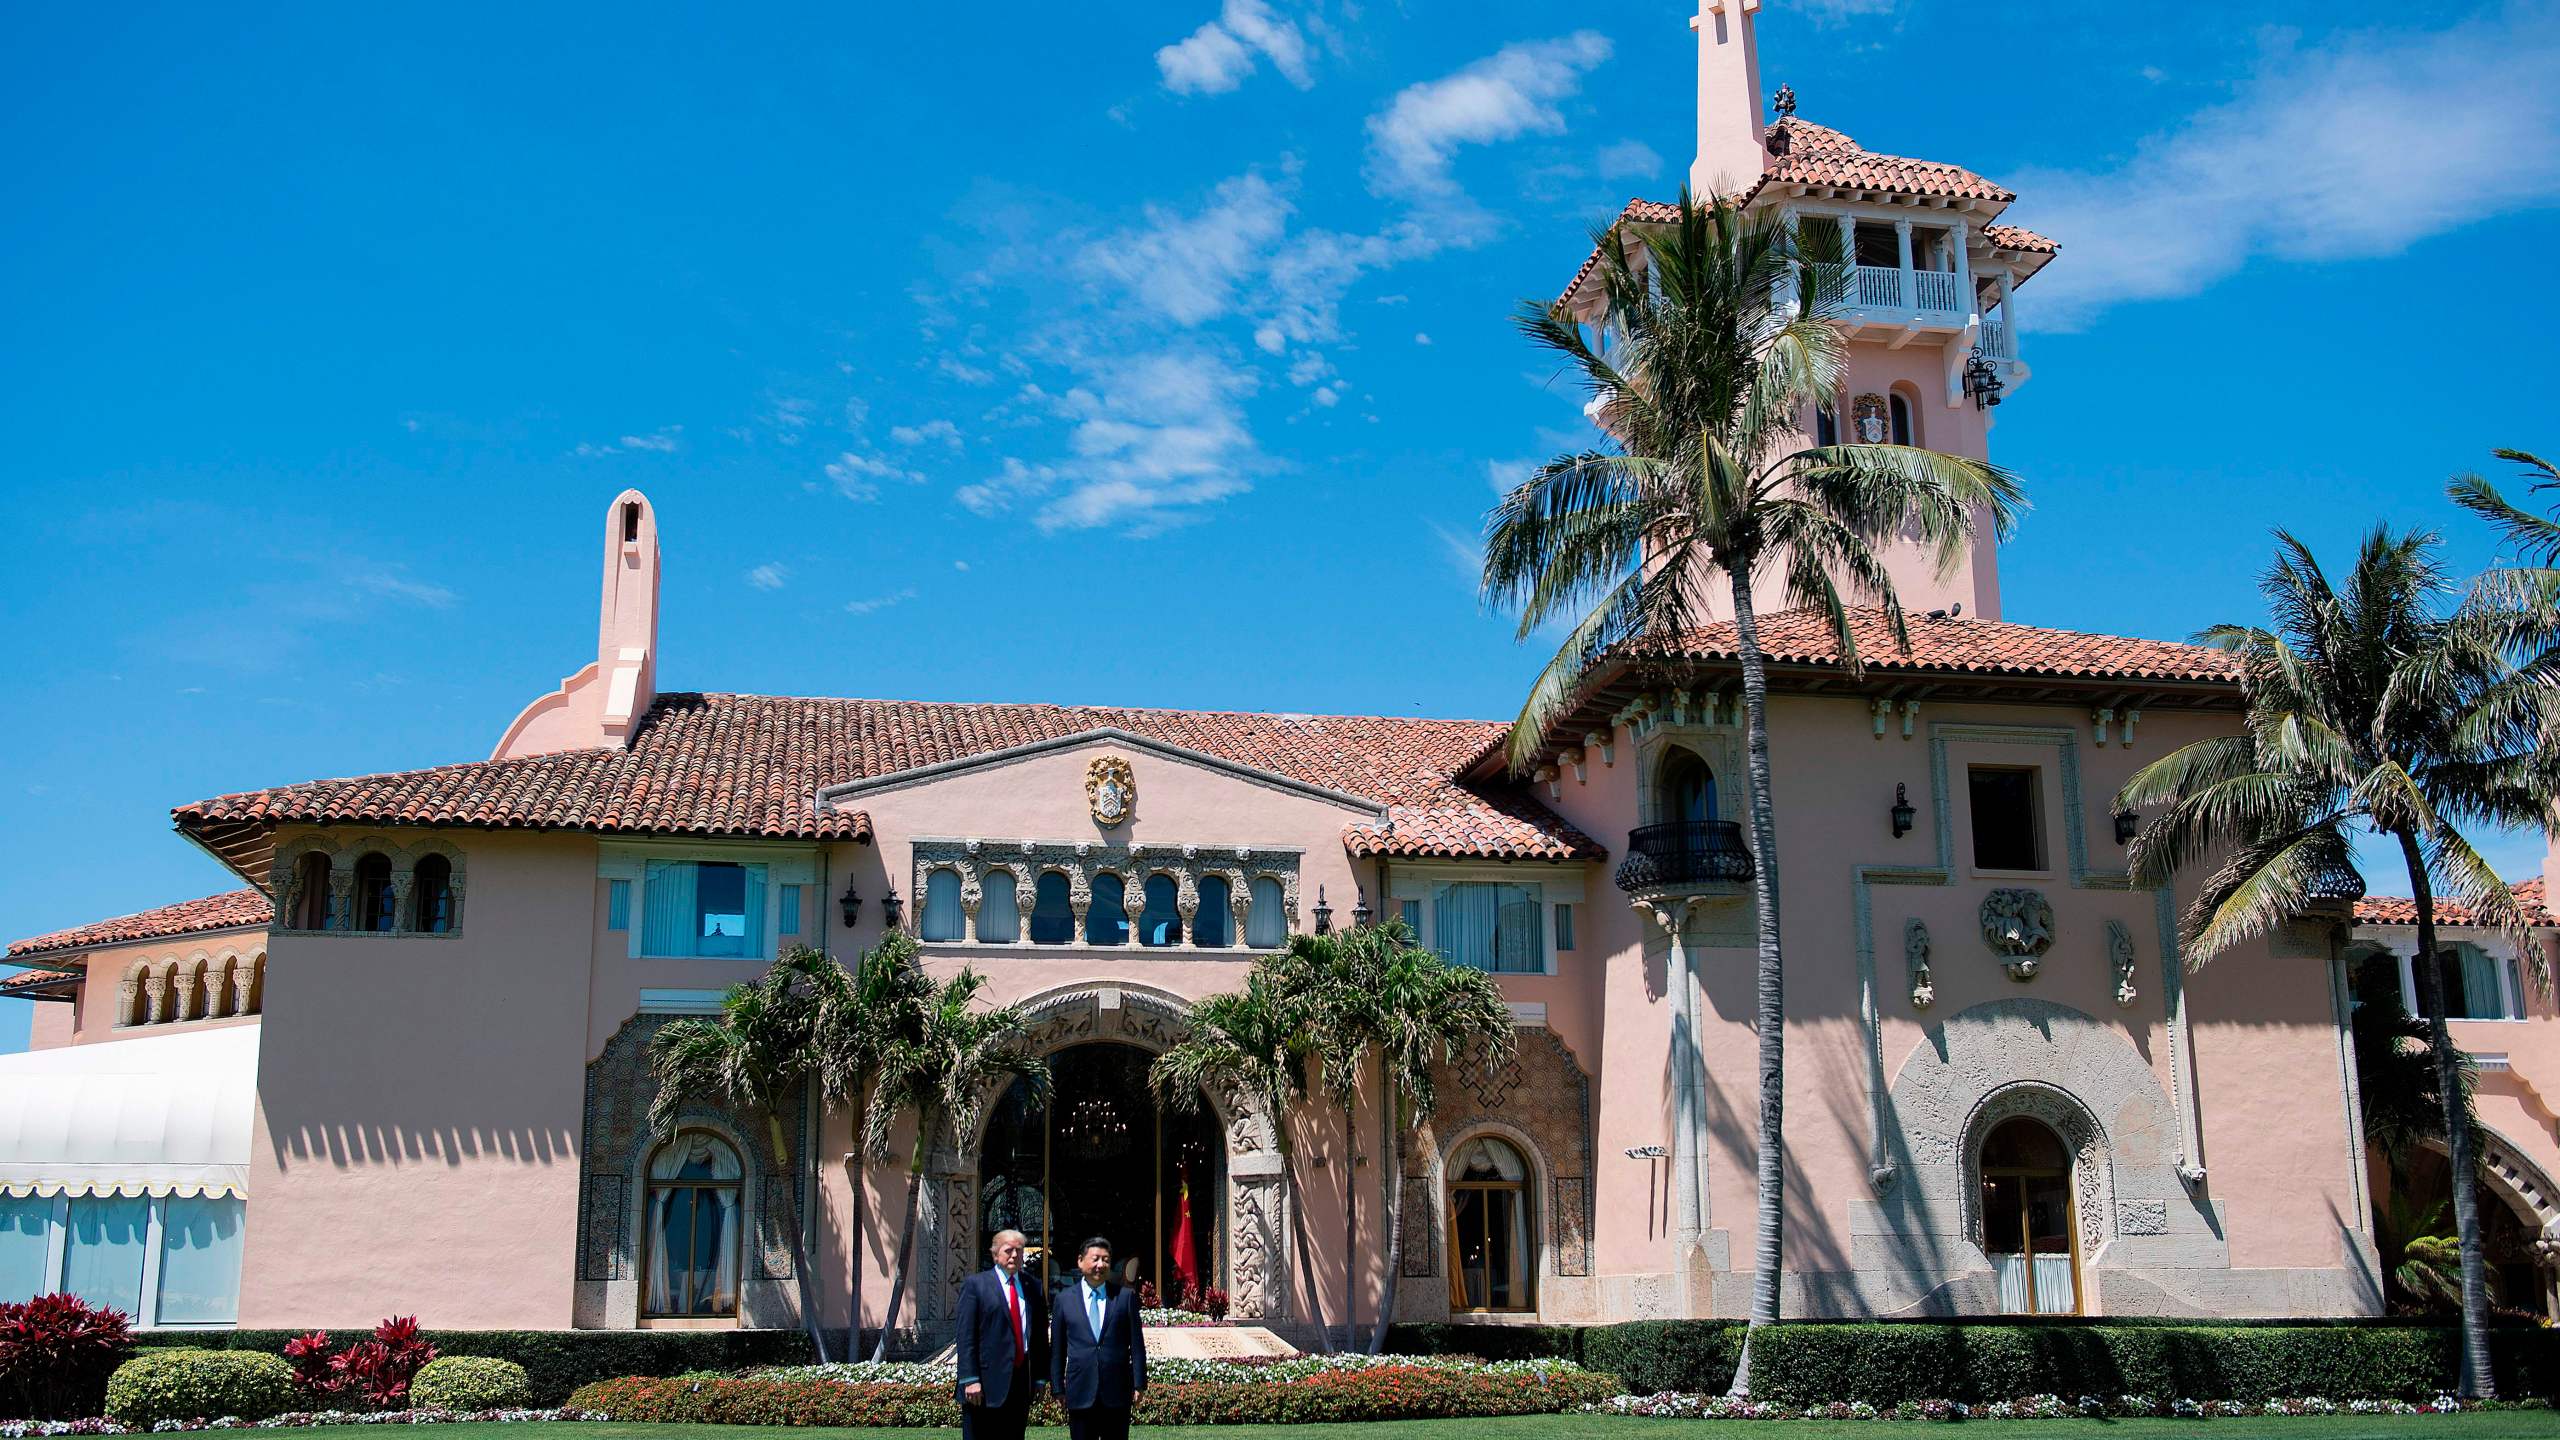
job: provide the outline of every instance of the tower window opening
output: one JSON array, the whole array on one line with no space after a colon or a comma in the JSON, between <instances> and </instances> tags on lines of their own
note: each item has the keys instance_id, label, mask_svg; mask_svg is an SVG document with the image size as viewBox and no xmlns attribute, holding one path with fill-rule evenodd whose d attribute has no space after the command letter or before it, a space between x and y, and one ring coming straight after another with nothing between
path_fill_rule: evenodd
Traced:
<instances>
[{"instance_id":1,"label":"tower window opening","mask_svg":"<svg viewBox=\"0 0 2560 1440\"><path fill-rule=\"evenodd\" d=\"M634 543L639 539L640 519L640 505L636 502L625 502L621 508L621 521L622 539L624 543Z\"/></svg>"}]
</instances>

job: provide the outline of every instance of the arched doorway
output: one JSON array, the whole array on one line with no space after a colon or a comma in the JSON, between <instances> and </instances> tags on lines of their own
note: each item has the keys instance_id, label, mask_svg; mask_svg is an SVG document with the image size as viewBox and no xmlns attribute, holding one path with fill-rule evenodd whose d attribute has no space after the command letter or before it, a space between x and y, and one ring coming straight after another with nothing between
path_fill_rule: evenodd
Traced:
<instances>
[{"instance_id":1,"label":"arched doorway","mask_svg":"<svg viewBox=\"0 0 2560 1440\"><path fill-rule=\"evenodd\" d=\"M1673 748L1664 758L1657 788L1658 820L1665 823L1710 821L1717 818L1716 789L1713 773L1700 757L1685 748Z\"/></svg>"},{"instance_id":2,"label":"arched doorway","mask_svg":"<svg viewBox=\"0 0 2560 1440\"><path fill-rule=\"evenodd\" d=\"M1041 1272L1053 1287L1073 1280L1076 1251L1089 1236L1109 1237L1124 1283L1153 1282L1163 1305L1177 1304L1187 1287L1223 1285L1226 1152L1217 1120L1205 1104L1188 1114L1163 1110L1146 1084L1151 1052L1129 1044L1091 1041L1050 1054L1054 1093L1047 1109L1035 1107L1020 1081L1008 1088L987 1119L979 1159L978 1255L999 1229L1021 1229L1038 1253Z\"/></svg>"},{"instance_id":3,"label":"arched doorway","mask_svg":"<svg viewBox=\"0 0 2560 1440\"><path fill-rule=\"evenodd\" d=\"M2070 1154L2054 1131L2035 1119L2018 1115L1995 1126L1984 1139L1980 1159L1983 1247L1992 1265L2002 1312L2027 1314L2075 1314L2079 1312L2077 1232Z\"/></svg>"}]
</instances>

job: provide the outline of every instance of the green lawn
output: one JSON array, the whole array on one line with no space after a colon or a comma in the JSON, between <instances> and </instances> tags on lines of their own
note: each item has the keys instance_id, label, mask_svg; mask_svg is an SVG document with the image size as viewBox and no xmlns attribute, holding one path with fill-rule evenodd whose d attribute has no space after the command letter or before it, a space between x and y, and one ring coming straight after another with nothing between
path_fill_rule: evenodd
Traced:
<instances>
[{"instance_id":1,"label":"green lawn","mask_svg":"<svg viewBox=\"0 0 2560 1440\"><path fill-rule=\"evenodd\" d=\"M2390 1416L2014 1421L1976 1422L1960 1427L1916 1423L1706 1421L1574 1415L1290 1426L1137 1427L1132 1435L1152 1440L1388 1440L1374 1432L1391 1430L1393 1440L1723 1440L1756 1437L1760 1440L1923 1440L1939 1435L1977 1440L2062 1440L2067 1437L2149 1440L2199 1436L2222 1440L2398 1440L2413 1436L2460 1440L2560 1440L2560 1411L2521 1411L2450 1416ZM670 1435L714 1435L743 1440L957 1440L957 1429L894 1431L874 1428L776 1430L768 1427L674 1426L611 1423L465 1424L434 1426L432 1440L669 1440ZM1033 1432L1043 1436L1064 1436L1063 1428Z\"/></svg>"}]
</instances>

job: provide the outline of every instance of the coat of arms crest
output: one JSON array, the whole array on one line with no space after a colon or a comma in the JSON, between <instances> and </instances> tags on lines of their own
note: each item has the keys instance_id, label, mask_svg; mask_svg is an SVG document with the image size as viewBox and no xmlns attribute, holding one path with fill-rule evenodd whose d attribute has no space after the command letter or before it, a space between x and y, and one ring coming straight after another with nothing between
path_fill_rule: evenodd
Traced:
<instances>
[{"instance_id":1,"label":"coat of arms crest","mask_svg":"<svg viewBox=\"0 0 2560 1440\"><path fill-rule=\"evenodd\" d=\"M1090 812L1096 823L1107 828L1116 826L1128 819L1134 808L1135 798L1134 772L1125 757L1103 756L1092 761L1087 769L1086 785Z\"/></svg>"}]
</instances>

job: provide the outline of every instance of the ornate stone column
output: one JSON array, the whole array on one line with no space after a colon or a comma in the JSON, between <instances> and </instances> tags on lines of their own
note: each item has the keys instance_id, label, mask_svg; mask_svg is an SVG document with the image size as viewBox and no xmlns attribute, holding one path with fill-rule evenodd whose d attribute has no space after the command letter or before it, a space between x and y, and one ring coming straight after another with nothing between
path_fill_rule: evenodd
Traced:
<instances>
[{"instance_id":1,"label":"ornate stone column","mask_svg":"<svg viewBox=\"0 0 2560 1440\"><path fill-rule=\"evenodd\" d=\"M1229 942L1232 947L1244 947L1251 906L1250 877L1241 871L1228 871L1227 875L1229 886L1229 906L1233 917Z\"/></svg>"}]
</instances>

